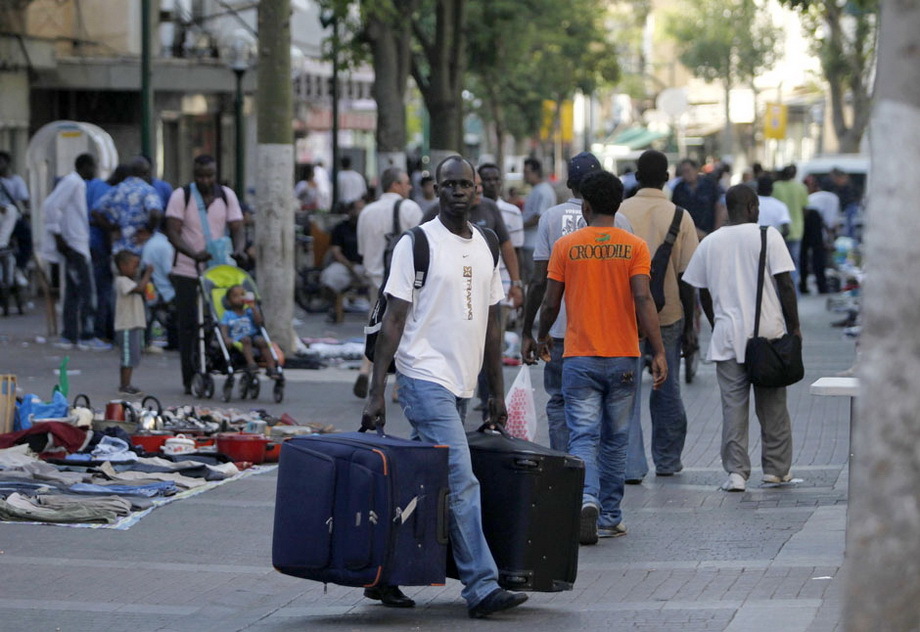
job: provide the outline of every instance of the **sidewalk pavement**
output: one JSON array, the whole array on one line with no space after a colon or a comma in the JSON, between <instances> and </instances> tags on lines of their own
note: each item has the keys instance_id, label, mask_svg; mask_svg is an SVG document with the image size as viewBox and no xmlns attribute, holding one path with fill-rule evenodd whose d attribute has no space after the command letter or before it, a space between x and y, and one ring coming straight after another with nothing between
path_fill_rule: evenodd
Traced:
<instances>
[{"instance_id":1,"label":"sidewalk pavement","mask_svg":"<svg viewBox=\"0 0 920 632\"><path fill-rule=\"evenodd\" d=\"M0 524L0 630L145 631L434 630L507 629L508 624L537 631L610 629L647 631L818 632L841 630L843 552L847 501L848 400L808 395L808 384L851 366L854 346L828 325L834 318L820 297L804 297L799 301L805 339L806 378L787 394L794 430L794 473L803 482L782 488L760 488L758 425L752 420L752 462L756 465L746 493L726 493L716 489L726 476L720 465L721 414L714 364L702 364L693 385L682 385L689 424L683 472L671 478L647 477L641 486L627 486L623 507L630 534L581 549L579 573L573 592L531 594L530 601L517 610L482 621L468 620L456 580L443 587L409 587L405 591L419 603L414 610L392 610L362 598L361 591L282 576L270 568L275 473L257 475L156 510L128 531ZM347 430L356 429L363 404L350 393L355 371L329 369L290 372L284 404L270 402L265 388L258 404L234 402L239 408L262 407L274 413L286 411L302 421L323 421ZM61 351L33 341L45 332L39 309L31 315L0 318L0 373L17 373L22 390L49 396ZM71 394L87 391L96 407L115 396L117 364L114 352L71 352ZM136 372L136 384L159 396L165 405L196 402L182 395L175 353L146 357ZM350 314L343 325L328 325L321 316L299 313L301 335L347 337L361 334L362 317ZM407 437L409 427L397 404L390 404L388 432ZM539 442L548 444L540 369L534 375L540 423ZM516 369L507 368L504 379L509 386ZM649 437L647 406L642 419Z\"/></svg>"}]
</instances>

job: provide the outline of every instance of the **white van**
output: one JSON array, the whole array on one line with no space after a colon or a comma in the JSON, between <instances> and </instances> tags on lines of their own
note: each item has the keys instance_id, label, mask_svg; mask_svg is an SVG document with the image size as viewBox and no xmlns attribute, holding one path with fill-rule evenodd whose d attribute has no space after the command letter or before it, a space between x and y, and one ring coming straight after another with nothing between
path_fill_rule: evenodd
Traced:
<instances>
[{"instance_id":1,"label":"white van","mask_svg":"<svg viewBox=\"0 0 920 632\"><path fill-rule=\"evenodd\" d=\"M807 161L797 165L797 179L804 180L807 175L813 175L822 178L828 175L835 167L848 174L852 183L864 195L867 190L870 166L870 156L862 154L829 154L817 156Z\"/></svg>"}]
</instances>

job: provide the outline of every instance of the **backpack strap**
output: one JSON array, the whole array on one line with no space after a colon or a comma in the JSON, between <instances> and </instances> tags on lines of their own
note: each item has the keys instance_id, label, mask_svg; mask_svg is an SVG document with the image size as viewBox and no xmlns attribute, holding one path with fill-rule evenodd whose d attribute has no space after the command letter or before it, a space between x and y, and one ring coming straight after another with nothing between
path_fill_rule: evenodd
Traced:
<instances>
[{"instance_id":1,"label":"backpack strap","mask_svg":"<svg viewBox=\"0 0 920 632\"><path fill-rule=\"evenodd\" d=\"M497 234L492 229L471 223L482 235L486 241L492 255L493 261L493 267L497 267L499 260L499 242Z\"/></svg>"},{"instance_id":2,"label":"backpack strap","mask_svg":"<svg viewBox=\"0 0 920 632\"><path fill-rule=\"evenodd\" d=\"M419 289L425 284L430 264L430 253L427 236L421 226L415 226L406 232L412 240L413 257L415 273L414 288Z\"/></svg>"},{"instance_id":3,"label":"backpack strap","mask_svg":"<svg viewBox=\"0 0 920 632\"><path fill-rule=\"evenodd\" d=\"M394 205L392 213L392 227L391 234L396 235L400 234L400 219L399 210L405 198L400 198Z\"/></svg>"},{"instance_id":4,"label":"backpack strap","mask_svg":"<svg viewBox=\"0 0 920 632\"><path fill-rule=\"evenodd\" d=\"M673 245L678 235L684 209L679 206L675 206L675 212L667 235L665 239L666 243Z\"/></svg>"},{"instance_id":5,"label":"backpack strap","mask_svg":"<svg viewBox=\"0 0 920 632\"><path fill-rule=\"evenodd\" d=\"M184 205L187 207L189 200L191 196L191 183L182 186L184 194ZM226 207L228 205L228 201L224 187L220 184L218 188L218 193L217 197L223 201Z\"/></svg>"}]
</instances>

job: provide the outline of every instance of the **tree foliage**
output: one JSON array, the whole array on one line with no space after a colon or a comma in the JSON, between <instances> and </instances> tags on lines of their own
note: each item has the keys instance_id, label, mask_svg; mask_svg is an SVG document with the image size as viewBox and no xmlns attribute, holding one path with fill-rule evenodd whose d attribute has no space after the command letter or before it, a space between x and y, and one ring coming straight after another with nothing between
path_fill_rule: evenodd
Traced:
<instances>
[{"instance_id":1,"label":"tree foliage","mask_svg":"<svg viewBox=\"0 0 920 632\"><path fill-rule=\"evenodd\" d=\"M785 5L795 9L802 17L804 30L812 45L812 50L820 60L823 73L829 87L832 121L842 152L857 152L870 117L878 31L878 0L781 0ZM851 102L852 114L848 122L846 114L847 96Z\"/></svg>"},{"instance_id":2,"label":"tree foliage","mask_svg":"<svg viewBox=\"0 0 920 632\"><path fill-rule=\"evenodd\" d=\"M773 26L767 14L758 7L753 0L697 0L692 3L686 3L679 12L668 15L666 19L666 31L675 40L680 61L698 77L710 82L720 81L728 88L747 82L763 70L768 69L775 63L777 42L781 31Z\"/></svg>"},{"instance_id":3,"label":"tree foliage","mask_svg":"<svg viewBox=\"0 0 920 632\"><path fill-rule=\"evenodd\" d=\"M540 129L543 100L560 101L571 97L578 90L589 92L619 79L616 49L610 41L604 20L607 4L602 0L571 0L561 3L554 0L362 0L356 5L345 0L321 0L321 6L342 15L349 61L372 60L376 76L375 97L378 103L378 143L384 140L389 149L405 145L405 131L394 120L405 115L403 108L396 117L391 112L398 100L404 100L406 74L411 74L423 97L431 119L432 149L461 151L464 104L461 95L464 89L473 92L482 104L480 114L488 121L497 121L502 128L521 138L535 134Z\"/></svg>"},{"instance_id":4,"label":"tree foliage","mask_svg":"<svg viewBox=\"0 0 920 632\"><path fill-rule=\"evenodd\" d=\"M600 0L573 0L563 3L546 0L479 0L470 3L468 31L469 70L466 85L482 102L480 115L495 126L500 145L505 131L517 137L534 136L541 128L544 100L560 102L573 96L576 91L591 93L599 87L616 82L620 75L615 47L610 41L604 19L607 3Z\"/></svg>"}]
</instances>

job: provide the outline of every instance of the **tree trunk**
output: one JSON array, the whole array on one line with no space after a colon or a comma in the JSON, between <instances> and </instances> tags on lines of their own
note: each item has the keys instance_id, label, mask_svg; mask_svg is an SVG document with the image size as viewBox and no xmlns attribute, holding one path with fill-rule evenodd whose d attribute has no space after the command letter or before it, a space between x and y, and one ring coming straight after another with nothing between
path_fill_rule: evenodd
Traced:
<instances>
[{"instance_id":1,"label":"tree trunk","mask_svg":"<svg viewBox=\"0 0 920 632\"><path fill-rule=\"evenodd\" d=\"M365 33L371 49L375 76L373 93L377 106L377 121L376 140L378 155L378 171L381 172L391 164L405 168L406 162L405 150L407 141L405 101L405 94L411 56L411 29L408 21L403 16L412 15L417 5L417 0L404 0L398 3L400 16L394 20L392 16L388 16L373 8L368 8Z\"/></svg>"},{"instance_id":2,"label":"tree trunk","mask_svg":"<svg viewBox=\"0 0 920 632\"><path fill-rule=\"evenodd\" d=\"M734 147L733 128L730 116L730 94L732 86L731 82L727 77L724 81L724 113L725 121L723 133L721 158L727 159L734 165Z\"/></svg>"},{"instance_id":3,"label":"tree trunk","mask_svg":"<svg viewBox=\"0 0 920 632\"><path fill-rule=\"evenodd\" d=\"M829 86L832 122L840 153L857 153L871 114L871 97L866 88L862 75L863 59L859 50L861 41L856 41L850 44L856 52L849 56L844 44L847 38L842 25L842 11L834 2L827 2L824 17L828 30L827 51L822 57L822 67ZM848 125L846 114L846 89L849 88L852 106L852 121ZM863 23L854 34L862 37L870 37Z\"/></svg>"},{"instance_id":4,"label":"tree trunk","mask_svg":"<svg viewBox=\"0 0 920 632\"><path fill-rule=\"evenodd\" d=\"M291 122L293 114L290 51L291 35L290 30L291 0L262 0L259 5L259 52L257 101L258 145L257 149L256 234L258 284L263 297L263 311L267 327L273 339L288 353L298 346L293 326L294 264L293 196L294 156Z\"/></svg>"},{"instance_id":5,"label":"tree trunk","mask_svg":"<svg viewBox=\"0 0 920 632\"><path fill-rule=\"evenodd\" d=\"M436 8L436 25L434 39L430 39L417 26L416 35L424 54L425 63L418 59L413 60L412 73L422 94L431 119L430 141L432 164L437 165L445 156L463 152L463 126L462 85L466 56L464 30L465 26L466 0L438 0Z\"/></svg>"},{"instance_id":6,"label":"tree trunk","mask_svg":"<svg viewBox=\"0 0 920 632\"><path fill-rule=\"evenodd\" d=\"M920 338L916 326L916 307L920 302L920 286L905 281L904 271L916 269L920 248L915 236L920 229L920 215L914 211L916 197L910 183L920 181L920 167L914 155L920 139L920 50L915 46L920 20L920 4L886 2L881 12L876 103L871 125L873 176L871 182L869 217L886 219L868 223L866 258L869 273L866 277L860 394L854 441L847 537L845 617L849 632L876 631L906 632L920 629L920 487L916 484L920 474L920 426L917 422L920 394L910 376L916 373L920 351Z\"/></svg>"}]
</instances>

